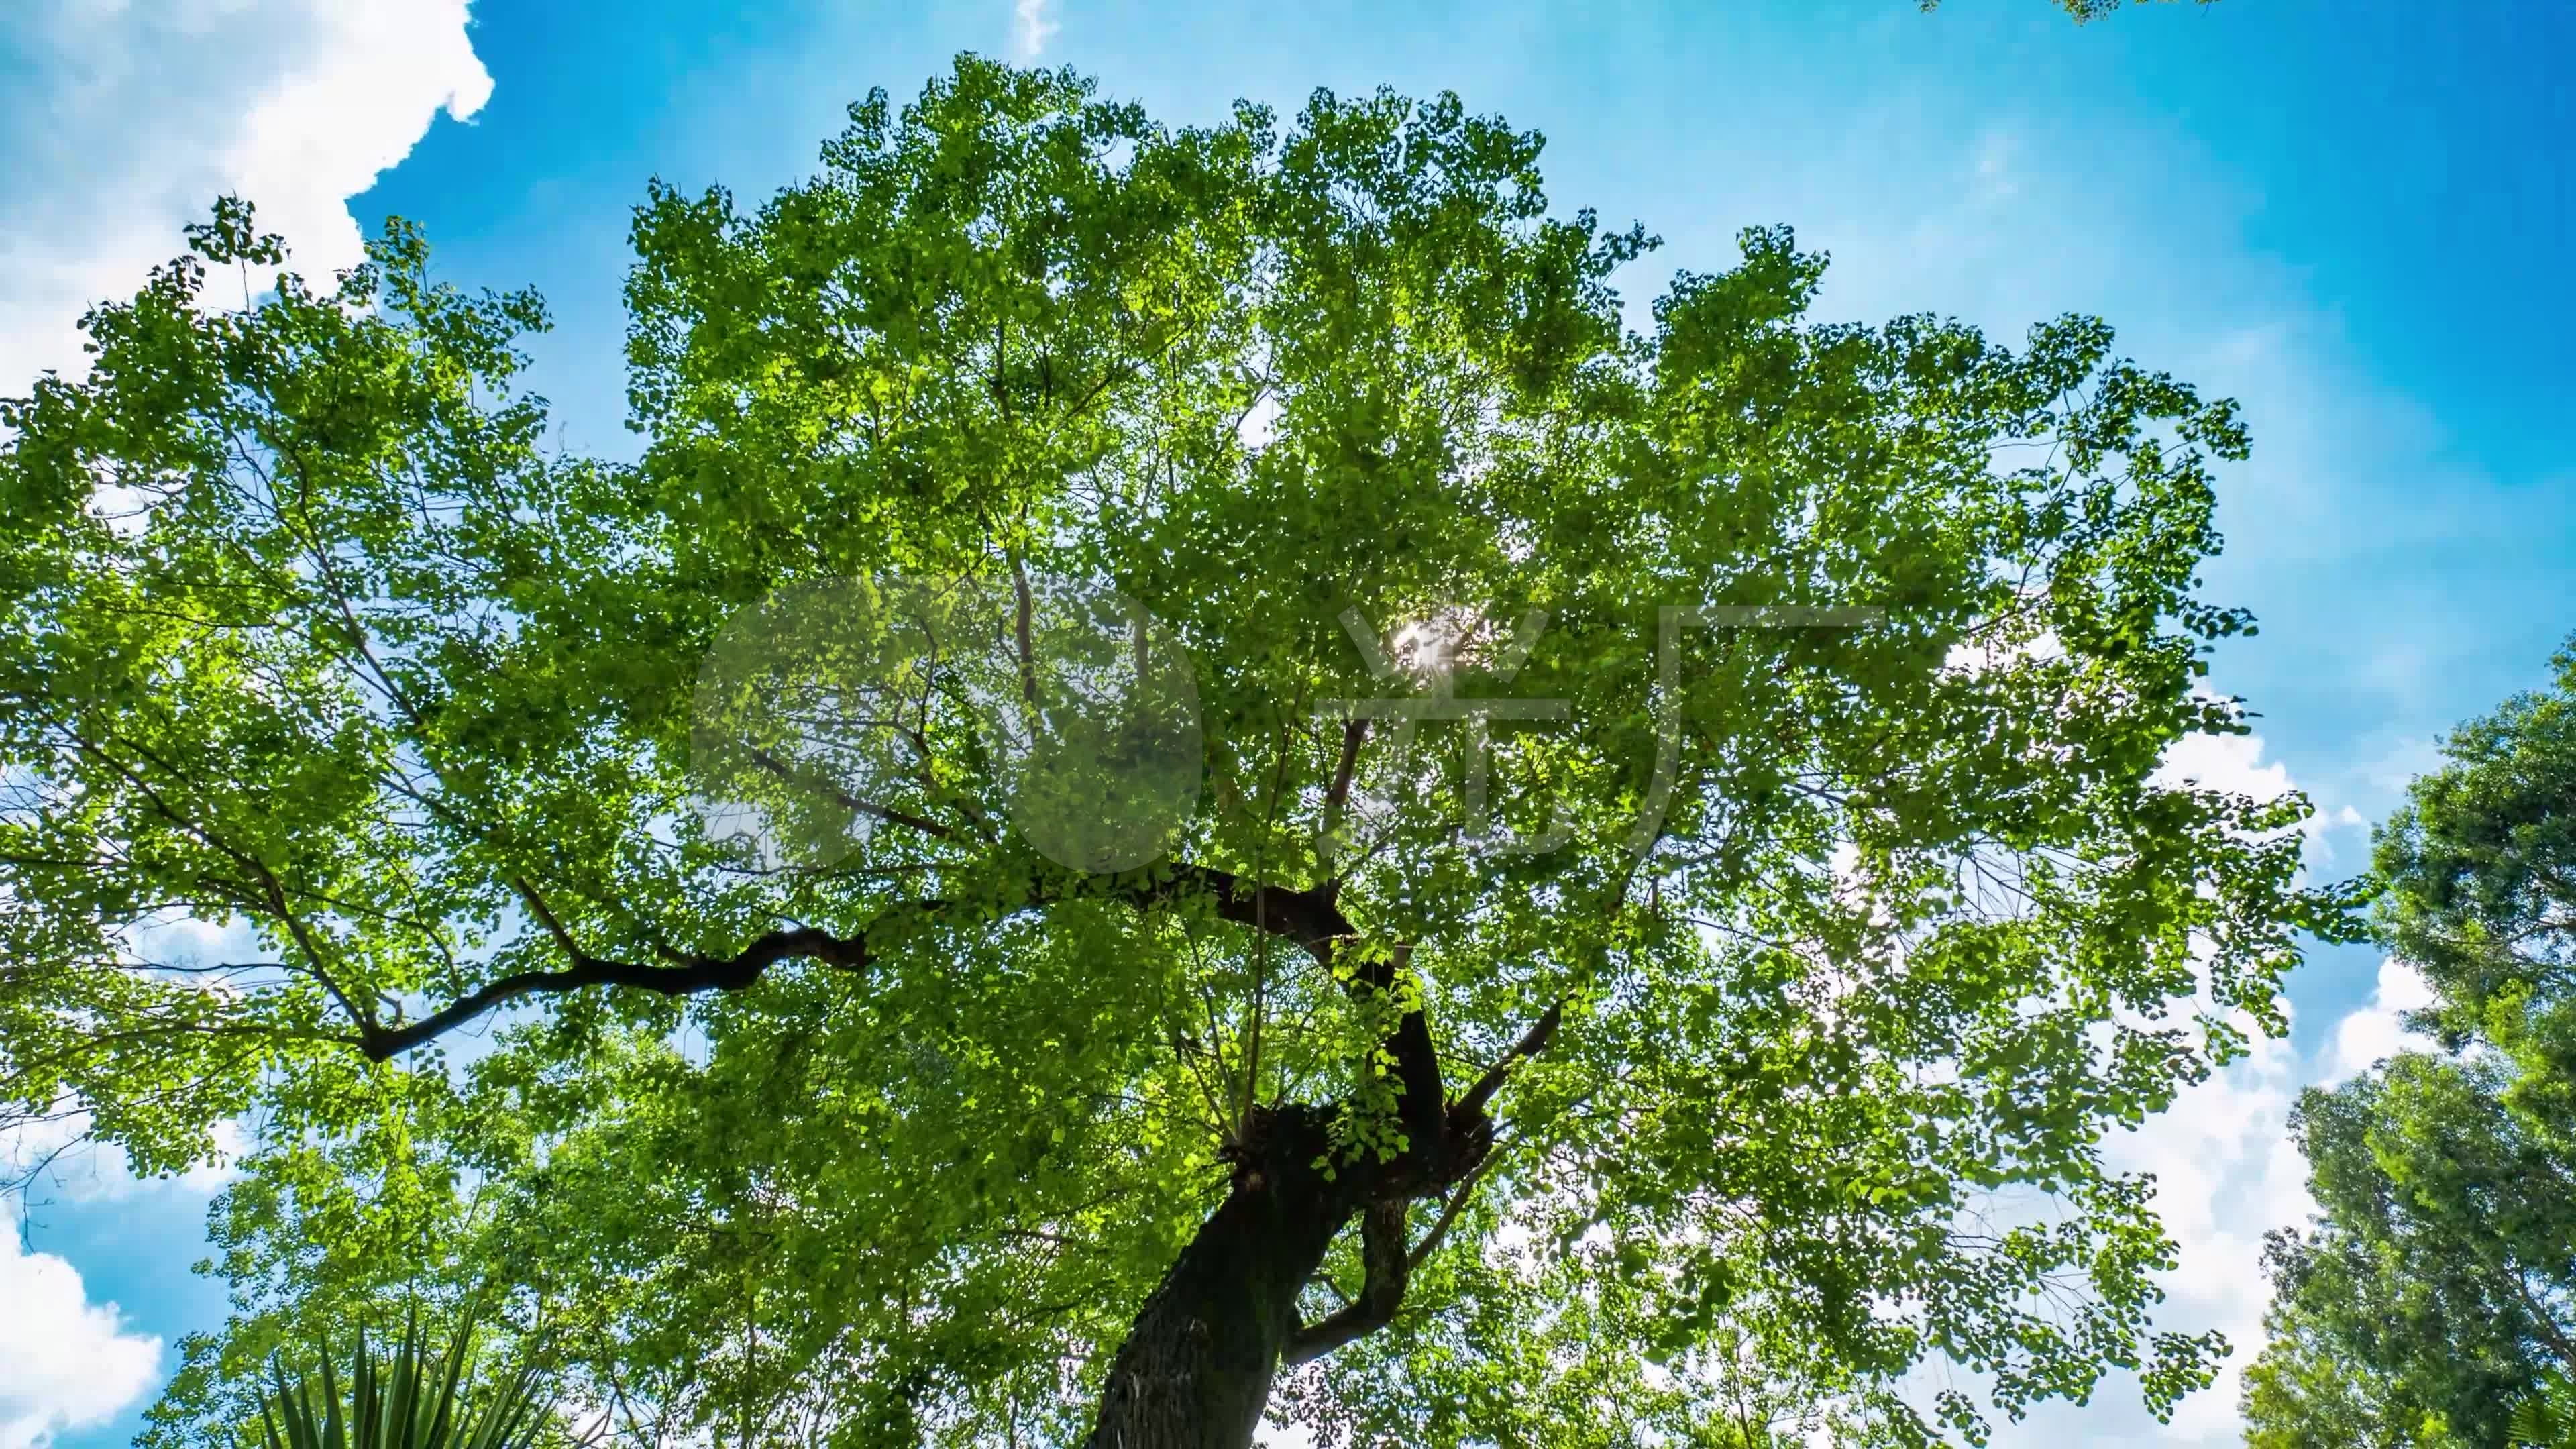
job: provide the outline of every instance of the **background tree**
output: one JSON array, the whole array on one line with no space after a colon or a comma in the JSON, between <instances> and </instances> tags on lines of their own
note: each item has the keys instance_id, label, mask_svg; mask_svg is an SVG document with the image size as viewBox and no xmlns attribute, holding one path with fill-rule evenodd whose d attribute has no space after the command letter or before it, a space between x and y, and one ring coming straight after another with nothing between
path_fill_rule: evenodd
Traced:
<instances>
[{"instance_id":1,"label":"background tree","mask_svg":"<svg viewBox=\"0 0 2576 1449\"><path fill-rule=\"evenodd\" d=\"M2408 800L2377 838L2378 925L2389 948L2424 971L2436 1001L2415 1023L2440 1039L2442 1052L2404 1052L2332 1092L2306 1093L2294 1119L2321 1214L2309 1231L2274 1235L2272 1344L2248 1379L2247 1411L2256 1444L2319 1444L2363 1421L2373 1434L2334 1442L2495 1445L2513 1442L2512 1418L2576 1369L2576 1002L2569 991L2576 950L2576 639L2555 658L2556 687L2517 698L2452 734L2444 768L2413 783Z\"/></svg>"},{"instance_id":2,"label":"background tree","mask_svg":"<svg viewBox=\"0 0 2576 1449\"><path fill-rule=\"evenodd\" d=\"M92 312L93 370L5 406L0 654L4 1096L21 1116L72 1113L150 1172L201 1159L220 1120L245 1117L258 1144L212 1218L234 1320L188 1343L156 1440L243 1412L265 1353L411 1297L450 1305L496 1284L504 1333L633 1443L1244 1445L1267 1405L1346 1443L1755 1444L1827 1414L1895 1443L1982 1431L1975 1397L1903 1402L1900 1376L1945 1357L2007 1413L2133 1367L2158 1410L2207 1379L2219 1339L2152 1328L2153 1274L2173 1261L2145 1179L2108 1172L2097 1147L2281 1022L2278 980L2338 902L2294 885L2302 811L2152 779L2168 744L2242 719L2199 688L2209 644L2248 625L2195 593L2215 535L2211 460L2245 454L2232 408L2118 359L2099 321L2050 323L2018 354L1930 316L1863 328L1808 319L1825 259L1757 229L1732 270L1679 275L1635 336L1607 282L1651 240L1546 215L1535 137L1437 101L1316 96L1287 131L1250 103L1215 127L1167 129L1079 80L965 59L900 114L872 95L811 180L752 211L656 185L633 219L631 468L543 454L543 402L511 388L538 301L430 285L420 235L398 222L329 293L282 272L254 306L213 308L205 268L273 268L280 251L229 201L137 298ZM1335 700L1563 700L1554 717L1440 723ZM256 955L204 960L150 928L179 914L247 926ZM1115 793L1183 758L1189 798ZM706 807L720 796L764 822L748 852Z\"/></svg>"}]
</instances>

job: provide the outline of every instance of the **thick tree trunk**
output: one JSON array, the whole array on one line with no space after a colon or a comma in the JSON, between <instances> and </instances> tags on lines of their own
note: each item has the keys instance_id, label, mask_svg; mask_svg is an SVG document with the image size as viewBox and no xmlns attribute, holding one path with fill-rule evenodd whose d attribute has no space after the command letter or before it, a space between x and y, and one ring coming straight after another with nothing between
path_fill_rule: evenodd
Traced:
<instances>
[{"instance_id":1,"label":"thick tree trunk","mask_svg":"<svg viewBox=\"0 0 2576 1449\"><path fill-rule=\"evenodd\" d=\"M1406 1013L1386 1042L1400 1087L1398 1114L1407 1147L1398 1157L1345 1164L1329 1179L1316 1165L1328 1154L1334 1108L1289 1104L1252 1114L1229 1192L1150 1295L1112 1362L1086 1449L1250 1449L1284 1352L1307 1362L1386 1326L1401 1305L1413 1263L1406 1230L1406 1204L1445 1193L1476 1172L1492 1148L1495 1130L1484 1110L1513 1064L1542 1050L1557 1028L1565 1004L1559 1000L1456 1104L1447 1101L1428 1024L1419 1007ZM1362 1213L1365 1280L1356 1299L1314 1326L1301 1324L1297 1301L1338 1234ZM1360 982L1366 991L1384 990L1403 970L1407 948L1399 947L1393 960ZM1320 962L1332 962L1327 942L1351 934L1333 911L1333 930L1304 933Z\"/></svg>"},{"instance_id":2,"label":"thick tree trunk","mask_svg":"<svg viewBox=\"0 0 2576 1449\"><path fill-rule=\"evenodd\" d=\"M1336 1237L1363 1202L1357 1172L1329 1182L1311 1165L1324 1151L1323 1110L1288 1106L1269 1118L1263 1141L1249 1147L1229 1194L1183 1250L1139 1314L1111 1367L1086 1449L1249 1449L1283 1351L1299 1326L1297 1299Z\"/></svg>"}]
</instances>

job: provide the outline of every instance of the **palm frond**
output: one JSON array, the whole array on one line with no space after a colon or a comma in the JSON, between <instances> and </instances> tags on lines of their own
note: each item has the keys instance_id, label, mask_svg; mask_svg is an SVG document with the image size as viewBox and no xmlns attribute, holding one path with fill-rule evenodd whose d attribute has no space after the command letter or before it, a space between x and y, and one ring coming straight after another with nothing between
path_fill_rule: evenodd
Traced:
<instances>
[{"instance_id":1,"label":"palm frond","mask_svg":"<svg viewBox=\"0 0 2576 1449\"><path fill-rule=\"evenodd\" d=\"M2507 1435L2517 1449L2576 1449L2576 1387L2554 1377L2535 1386L2519 1398L2508 1421Z\"/></svg>"}]
</instances>

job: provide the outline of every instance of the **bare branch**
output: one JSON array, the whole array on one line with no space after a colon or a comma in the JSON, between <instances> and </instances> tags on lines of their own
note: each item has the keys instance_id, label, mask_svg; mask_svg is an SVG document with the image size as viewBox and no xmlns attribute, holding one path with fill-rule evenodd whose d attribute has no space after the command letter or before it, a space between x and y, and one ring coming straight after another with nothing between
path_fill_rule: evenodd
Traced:
<instances>
[{"instance_id":1,"label":"bare branch","mask_svg":"<svg viewBox=\"0 0 2576 1449\"><path fill-rule=\"evenodd\" d=\"M571 944L568 937L559 937L573 964L559 971L514 973L488 983L429 1016L399 1027L363 1029L362 1050L372 1060L383 1061L434 1039L510 1001L529 995L557 994L605 985L628 986L672 996L748 988L769 966L791 958L812 958L851 970L864 970L872 961L866 932L848 938L811 928L767 932L730 957L695 956L678 965L648 966L590 956Z\"/></svg>"}]
</instances>

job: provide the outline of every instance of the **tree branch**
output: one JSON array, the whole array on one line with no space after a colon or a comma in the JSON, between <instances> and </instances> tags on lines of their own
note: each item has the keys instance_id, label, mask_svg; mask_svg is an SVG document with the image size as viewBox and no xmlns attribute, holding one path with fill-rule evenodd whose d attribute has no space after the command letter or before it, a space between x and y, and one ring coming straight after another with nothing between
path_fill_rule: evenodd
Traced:
<instances>
[{"instance_id":1,"label":"tree branch","mask_svg":"<svg viewBox=\"0 0 2576 1449\"><path fill-rule=\"evenodd\" d=\"M396 1026L378 1026L360 1019L360 1047L371 1060L386 1060L443 1035L508 1002L530 995L559 994L600 986L626 986L674 996L748 988L770 966L791 958L817 959L849 970L863 970L874 961L867 936L893 916L935 914L950 903L934 901L894 908L857 936L842 937L812 927L770 931L733 954L723 956L670 952L664 965L646 965L597 957L581 947L526 882L512 883L570 962L564 969L515 973L487 983L426 1017ZM1335 944L1355 934L1349 922L1321 891L1245 884L1230 872L1184 863L1164 882L1114 890L1108 894L1143 909L1172 904L1194 893L1206 893L1220 917L1285 937L1325 965L1331 962ZM1382 989L1394 983L1391 967L1363 971L1353 985ZM1053 899L1032 889L1017 908L1041 907Z\"/></svg>"},{"instance_id":2,"label":"tree branch","mask_svg":"<svg viewBox=\"0 0 2576 1449\"><path fill-rule=\"evenodd\" d=\"M1321 820L1321 865L1328 878L1323 889L1337 892L1340 878L1338 834L1355 772L1359 753L1367 735L1369 722L1363 718L1345 721L1338 763L1324 799Z\"/></svg>"},{"instance_id":3,"label":"tree branch","mask_svg":"<svg viewBox=\"0 0 2576 1449\"><path fill-rule=\"evenodd\" d=\"M1464 1111L1481 1113L1517 1064L1536 1055L1548 1045L1561 1025L1563 1010L1568 998L1558 998L1519 1041L1489 1068L1457 1105Z\"/></svg>"},{"instance_id":4,"label":"tree branch","mask_svg":"<svg viewBox=\"0 0 2576 1449\"><path fill-rule=\"evenodd\" d=\"M2533 1293L2521 1268L2506 1264L2504 1273L2533 1319L2535 1330L2564 1368L2576 1368L2576 1347L2560 1328L2552 1311Z\"/></svg>"},{"instance_id":5,"label":"tree branch","mask_svg":"<svg viewBox=\"0 0 2576 1449\"><path fill-rule=\"evenodd\" d=\"M865 969L872 961L866 934L843 938L811 927L767 932L730 957L692 956L677 965L650 966L593 957L572 946L566 936L557 939L572 957L572 964L558 971L514 973L488 983L429 1016L395 1028L362 1027L361 1049L370 1060L384 1061L438 1037L505 1003L528 995L557 994L605 985L626 986L672 996L748 988L769 966L791 958L817 959L851 970ZM924 903L925 910L945 903Z\"/></svg>"},{"instance_id":6,"label":"tree branch","mask_svg":"<svg viewBox=\"0 0 2576 1449\"><path fill-rule=\"evenodd\" d=\"M867 800L842 788L812 771L800 771L793 764L764 749L752 747L746 752L774 777L792 785L819 791L847 809L876 819L903 826L941 840L957 840L957 832L934 820Z\"/></svg>"},{"instance_id":7,"label":"tree branch","mask_svg":"<svg viewBox=\"0 0 2576 1449\"><path fill-rule=\"evenodd\" d=\"M1406 1251L1406 1199L1371 1203L1362 1213L1362 1245L1365 1279L1357 1298L1340 1310L1292 1335L1281 1356L1282 1367L1292 1367L1313 1361L1390 1323L1398 1310L1410 1281L1411 1263Z\"/></svg>"},{"instance_id":8,"label":"tree branch","mask_svg":"<svg viewBox=\"0 0 2576 1449\"><path fill-rule=\"evenodd\" d=\"M1174 866L1170 882L1114 892L1139 907L1170 903L1195 890L1211 897L1217 916L1285 939L1329 967L1337 944L1357 934L1326 889L1301 890L1259 883L1247 884L1229 871L1179 862ZM1393 984L1392 970L1381 967L1360 973L1364 984L1381 987Z\"/></svg>"},{"instance_id":9,"label":"tree branch","mask_svg":"<svg viewBox=\"0 0 2576 1449\"><path fill-rule=\"evenodd\" d=\"M1409 1268L1418 1269L1441 1244L1453 1223L1471 1198L1475 1188L1501 1153L1498 1145L1486 1153L1456 1184L1429 1232L1408 1254Z\"/></svg>"},{"instance_id":10,"label":"tree branch","mask_svg":"<svg viewBox=\"0 0 2576 1449\"><path fill-rule=\"evenodd\" d=\"M1038 707L1039 697L1032 638L1033 599L1028 577L1016 553L1011 560L1015 595L1014 634L1021 690L1026 703L1033 709Z\"/></svg>"}]
</instances>

